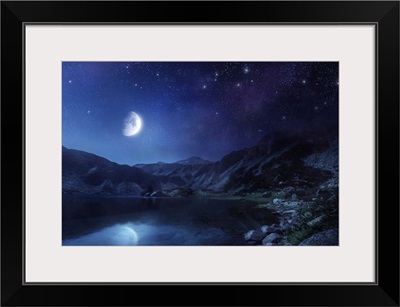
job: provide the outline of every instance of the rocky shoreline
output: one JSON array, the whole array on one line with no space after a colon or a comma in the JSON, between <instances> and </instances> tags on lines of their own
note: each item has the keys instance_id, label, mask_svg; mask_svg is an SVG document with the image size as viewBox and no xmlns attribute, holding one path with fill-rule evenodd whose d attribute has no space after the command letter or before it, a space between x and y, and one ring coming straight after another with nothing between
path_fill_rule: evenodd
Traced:
<instances>
[{"instance_id":1,"label":"rocky shoreline","mask_svg":"<svg viewBox=\"0 0 400 307\"><path fill-rule=\"evenodd\" d=\"M244 238L249 245L278 246L290 246L294 245L307 246L335 246L339 245L338 221L338 187L337 182L332 182L320 186L313 192L305 193L301 196L295 193L291 193L296 190L292 187L285 188L282 192L280 197L271 198L268 203L260 205L261 208L274 209L272 213L278 218L278 222L270 225L264 225L257 229L252 229L244 234Z\"/></svg>"}]
</instances>

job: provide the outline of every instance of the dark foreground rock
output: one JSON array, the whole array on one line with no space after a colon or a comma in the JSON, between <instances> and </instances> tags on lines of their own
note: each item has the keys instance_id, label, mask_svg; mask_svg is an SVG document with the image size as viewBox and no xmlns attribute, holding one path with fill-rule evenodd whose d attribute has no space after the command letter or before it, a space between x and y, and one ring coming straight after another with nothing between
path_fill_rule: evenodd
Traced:
<instances>
[{"instance_id":1,"label":"dark foreground rock","mask_svg":"<svg viewBox=\"0 0 400 307\"><path fill-rule=\"evenodd\" d=\"M331 229L326 231L325 231L315 234L309 238L306 239L300 243L300 246L335 246L339 244L338 235L338 229Z\"/></svg>"}]
</instances>

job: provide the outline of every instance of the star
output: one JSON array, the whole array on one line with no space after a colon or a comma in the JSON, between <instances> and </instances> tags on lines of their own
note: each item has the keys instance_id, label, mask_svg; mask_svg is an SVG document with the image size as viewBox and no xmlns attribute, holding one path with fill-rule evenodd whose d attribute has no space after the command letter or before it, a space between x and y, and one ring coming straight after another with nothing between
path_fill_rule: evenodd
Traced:
<instances>
[{"instance_id":1,"label":"star","mask_svg":"<svg viewBox=\"0 0 400 307\"><path fill-rule=\"evenodd\" d=\"M244 68L244 72L246 75L249 71L249 68L247 67Z\"/></svg>"},{"instance_id":2,"label":"star","mask_svg":"<svg viewBox=\"0 0 400 307\"><path fill-rule=\"evenodd\" d=\"M139 86L137 85L139 84L135 84L135 87Z\"/></svg>"},{"instance_id":3,"label":"star","mask_svg":"<svg viewBox=\"0 0 400 307\"><path fill-rule=\"evenodd\" d=\"M306 82L306 80L302 80L302 83L305 84Z\"/></svg>"},{"instance_id":4,"label":"star","mask_svg":"<svg viewBox=\"0 0 400 307\"><path fill-rule=\"evenodd\" d=\"M236 83L238 84L235 86L240 87L240 83Z\"/></svg>"},{"instance_id":5,"label":"star","mask_svg":"<svg viewBox=\"0 0 400 307\"><path fill-rule=\"evenodd\" d=\"M89 114L92 112L89 110L86 112Z\"/></svg>"},{"instance_id":6,"label":"star","mask_svg":"<svg viewBox=\"0 0 400 307\"><path fill-rule=\"evenodd\" d=\"M208 87L205 85L203 85L202 88L205 89Z\"/></svg>"},{"instance_id":7,"label":"star","mask_svg":"<svg viewBox=\"0 0 400 307\"><path fill-rule=\"evenodd\" d=\"M72 80L69 80L70 85L72 82Z\"/></svg>"},{"instance_id":8,"label":"star","mask_svg":"<svg viewBox=\"0 0 400 307\"><path fill-rule=\"evenodd\" d=\"M282 116L282 119L285 120L286 118L286 116Z\"/></svg>"}]
</instances>

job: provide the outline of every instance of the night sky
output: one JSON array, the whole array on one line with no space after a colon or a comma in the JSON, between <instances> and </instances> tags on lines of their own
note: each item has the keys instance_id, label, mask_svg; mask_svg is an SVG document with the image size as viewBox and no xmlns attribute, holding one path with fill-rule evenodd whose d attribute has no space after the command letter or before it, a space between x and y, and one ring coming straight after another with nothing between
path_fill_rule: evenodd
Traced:
<instances>
[{"instance_id":1,"label":"night sky","mask_svg":"<svg viewBox=\"0 0 400 307\"><path fill-rule=\"evenodd\" d=\"M280 130L316 129L338 124L338 100L339 78L337 62L150 62L64 62L62 68L62 143L65 147L94 153L117 163L132 165L139 163L172 162L196 156L216 162L230 152L255 145L265 134ZM139 115L143 124L140 132L132 136L122 134L125 117L132 111Z\"/></svg>"}]
</instances>

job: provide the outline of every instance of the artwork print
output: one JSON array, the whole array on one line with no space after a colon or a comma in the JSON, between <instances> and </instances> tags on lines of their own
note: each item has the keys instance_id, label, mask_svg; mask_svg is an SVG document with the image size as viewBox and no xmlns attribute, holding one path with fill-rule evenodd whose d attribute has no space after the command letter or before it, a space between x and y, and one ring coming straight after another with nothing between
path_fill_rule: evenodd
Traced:
<instances>
[{"instance_id":1,"label":"artwork print","mask_svg":"<svg viewBox=\"0 0 400 307\"><path fill-rule=\"evenodd\" d=\"M62 246L234 246L272 248L276 246L338 246L339 205L338 128L339 62L134 62L62 62Z\"/></svg>"}]
</instances>

